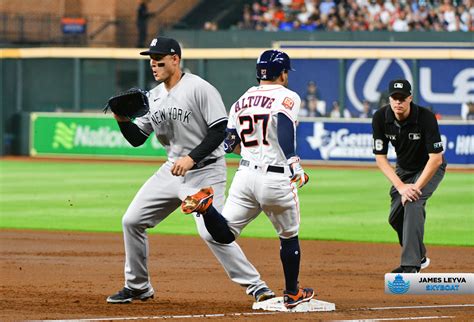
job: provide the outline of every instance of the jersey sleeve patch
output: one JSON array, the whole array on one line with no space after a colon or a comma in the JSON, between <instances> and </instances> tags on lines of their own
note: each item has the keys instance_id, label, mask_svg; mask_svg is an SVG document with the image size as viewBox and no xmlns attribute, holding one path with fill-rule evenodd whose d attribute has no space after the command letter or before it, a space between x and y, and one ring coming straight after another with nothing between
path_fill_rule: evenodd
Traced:
<instances>
[{"instance_id":1,"label":"jersey sleeve patch","mask_svg":"<svg viewBox=\"0 0 474 322\"><path fill-rule=\"evenodd\" d=\"M286 99L284 99L282 104L285 108L290 110L294 107L295 103L291 98L287 97L284 98Z\"/></svg>"}]
</instances>

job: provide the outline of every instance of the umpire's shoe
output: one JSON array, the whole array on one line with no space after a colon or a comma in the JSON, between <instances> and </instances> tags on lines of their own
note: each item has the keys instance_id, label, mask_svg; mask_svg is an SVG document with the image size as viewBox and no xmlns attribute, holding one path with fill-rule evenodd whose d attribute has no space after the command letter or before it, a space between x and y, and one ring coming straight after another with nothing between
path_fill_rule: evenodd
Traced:
<instances>
[{"instance_id":1,"label":"umpire's shoe","mask_svg":"<svg viewBox=\"0 0 474 322\"><path fill-rule=\"evenodd\" d=\"M149 299L154 297L154 291L152 287L144 290L133 290L125 287L117 293L108 297L107 300L108 303L117 304L131 303L134 300L138 300L145 301Z\"/></svg>"},{"instance_id":2,"label":"umpire's shoe","mask_svg":"<svg viewBox=\"0 0 474 322\"><path fill-rule=\"evenodd\" d=\"M421 260L421 265L420 269L422 270L428 268L428 265L429 267L431 260L430 262L430 258L426 257L423 257Z\"/></svg>"},{"instance_id":3,"label":"umpire's shoe","mask_svg":"<svg viewBox=\"0 0 474 322\"><path fill-rule=\"evenodd\" d=\"M420 271L420 267L412 266L400 266L391 271L391 273L419 273Z\"/></svg>"},{"instance_id":4,"label":"umpire's shoe","mask_svg":"<svg viewBox=\"0 0 474 322\"><path fill-rule=\"evenodd\" d=\"M254 295L256 302L261 302L266 300L271 299L275 297L275 293L270 289L267 287L263 287L255 292Z\"/></svg>"},{"instance_id":5,"label":"umpire's shoe","mask_svg":"<svg viewBox=\"0 0 474 322\"><path fill-rule=\"evenodd\" d=\"M195 212L200 213L200 214L205 213L212 203L213 201L213 191L212 187L207 187L202 189L194 195L188 196L182 201L181 208L183 213L188 214Z\"/></svg>"}]
</instances>

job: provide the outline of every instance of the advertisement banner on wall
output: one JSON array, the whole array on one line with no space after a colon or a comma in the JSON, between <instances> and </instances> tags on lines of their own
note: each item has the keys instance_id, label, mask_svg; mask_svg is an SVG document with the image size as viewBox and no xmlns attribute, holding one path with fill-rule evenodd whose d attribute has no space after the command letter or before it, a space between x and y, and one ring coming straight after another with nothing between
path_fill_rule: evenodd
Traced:
<instances>
[{"instance_id":1,"label":"advertisement banner on wall","mask_svg":"<svg viewBox=\"0 0 474 322\"><path fill-rule=\"evenodd\" d=\"M78 157L139 158L152 158L157 157L162 158L167 156L165 148L160 144L155 135L151 135L147 141L142 145L138 147L133 147L123 136L115 120L109 115L77 113L32 113L30 116L30 156ZM236 159L240 157L235 154L228 154L226 158Z\"/></svg>"},{"instance_id":2,"label":"advertisement banner on wall","mask_svg":"<svg viewBox=\"0 0 474 322\"><path fill-rule=\"evenodd\" d=\"M32 113L30 125L30 155L37 156L130 157L142 158L151 157L166 157L166 151L153 135L141 147L133 147L124 138L114 119L110 116L97 114L65 113ZM334 161L370 162L376 161L372 152L372 130L370 120L354 121L336 121L324 118L320 118L309 121L300 122L297 131L297 153L303 160ZM449 164L474 165L474 123L461 122L453 123L442 121L440 127L446 158ZM392 147L388 153L389 160L394 161L396 156ZM232 153L231 157L238 157Z\"/></svg>"},{"instance_id":3,"label":"advertisement banner on wall","mask_svg":"<svg viewBox=\"0 0 474 322\"><path fill-rule=\"evenodd\" d=\"M381 103L387 100L387 90L388 84L392 79L401 78L407 79L412 85L416 102L425 107L431 107L434 111L443 115L460 118L462 105L474 100L474 60L455 60L451 59L421 60L401 59L346 59L344 65L344 85L345 94L344 98L345 106L353 117L358 117L363 110L363 102L368 101L374 109L380 107ZM307 86L311 80L317 85L317 100L325 102L327 114L333 101L341 101L339 90L340 85L339 60L335 59L295 59L292 63L297 71L298 77L290 77L290 88L300 94L303 100L308 95Z\"/></svg>"},{"instance_id":4,"label":"advertisement banner on wall","mask_svg":"<svg viewBox=\"0 0 474 322\"><path fill-rule=\"evenodd\" d=\"M433 106L435 111L443 115L450 115L461 116L461 107L463 103L474 102L474 60L419 60L419 72L418 103L423 106Z\"/></svg>"},{"instance_id":5,"label":"advertisement banner on wall","mask_svg":"<svg viewBox=\"0 0 474 322\"><path fill-rule=\"evenodd\" d=\"M382 98L387 96L387 90L390 80L398 78L402 78L406 79L416 88L413 81L412 70L412 61L400 59L351 59L346 61L345 82L346 92L345 103L352 116L358 116L363 110L363 101L367 99L373 107L379 107Z\"/></svg>"},{"instance_id":6,"label":"advertisement banner on wall","mask_svg":"<svg viewBox=\"0 0 474 322\"><path fill-rule=\"evenodd\" d=\"M426 107L431 107L435 112L445 115L461 117L461 108L463 104L474 100L474 64L472 60L450 60L446 59L436 60L419 60L414 67L412 60L394 59L356 59L347 61L346 68L346 104L353 116L362 111L362 101L367 100L376 107L386 94L388 84L390 80L398 78L405 78L411 83L419 104ZM418 80L416 81L414 73L418 73Z\"/></svg>"},{"instance_id":7,"label":"advertisement banner on wall","mask_svg":"<svg viewBox=\"0 0 474 322\"><path fill-rule=\"evenodd\" d=\"M342 121L337 121L326 119L315 120L310 122L306 121L299 124L297 131L297 144L298 148L297 153L303 160L334 161L374 162L375 158L372 151L372 129L370 120L354 122ZM448 164L469 165L474 165L474 123L463 123L459 122L454 124L444 122L439 125L443 143L445 148L445 156ZM390 146L388 157L390 161L395 161L396 157L393 147Z\"/></svg>"},{"instance_id":8,"label":"advertisement banner on wall","mask_svg":"<svg viewBox=\"0 0 474 322\"><path fill-rule=\"evenodd\" d=\"M154 136L146 141L142 146L136 148L129 144L123 136L116 122L110 115L90 114L82 114L66 113L62 114L54 113L32 113L30 120L30 155L35 156L106 156L147 157L166 156L166 151Z\"/></svg>"}]
</instances>

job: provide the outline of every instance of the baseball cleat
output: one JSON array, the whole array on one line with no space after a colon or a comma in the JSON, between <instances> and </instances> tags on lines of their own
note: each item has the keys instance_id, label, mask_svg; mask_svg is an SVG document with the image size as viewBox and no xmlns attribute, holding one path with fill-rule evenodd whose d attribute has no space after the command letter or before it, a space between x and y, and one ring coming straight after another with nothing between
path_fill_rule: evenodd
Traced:
<instances>
[{"instance_id":1,"label":"baseball cleat","mask_svg":"<svg viewBox=\"0 0 474 322\"><path fill-rule=\"evenodd\" d=\"M188 214L195 212L200 213L200 214L205 213L213 201L213 191L212 187L207 187L202 189L194 195L188 196L184 199L181 205L181 209L183 213Z\"/></svg>"},{"instance_id":2,"label":"baseball cleat","mask_svg":"<svg viewBox=\"0 0 474 322\"><path fill-rule=\"evenodd\" d=\"M415 266L400 266L391 271L391 273L418 273L420 272L420 268Z\"/></svg>"},{"instance_id":3,"label":"baseball cleat","mask_svg":"<svg viewBox=\"0 0 474 322\"><path fill-rule=\"evenodd\" d=\"M261 302L275 297L275 293L270 289L267 287L263 287L255 292L254 295L256 302Z\"/></svg>"},{"instance_id":4,"label":"baseball cleat","mask_svg":"<svg viewBox=\"0 0 474 322\"><path fill-rule=\"evenodd\" d=\"M427 268L430 264L430 258L427 257L423 257L421 261L421 265L420 269L422 270Z\"/></svg>"},{"instance_id":5,"label":"baseball cleat","mask_svg":"<svg viewBox=\"0 0 474 322\"><path fill-rule=\"evenodd\" d=\"M284 304L286 308L290 309L302 303L310 301L314 296L314 290L311 288L300 288L296 294L292 294L292 293L288 291L284 291Z\"/></svg>"},{"instance_id":6,"label":"baseball cleat","mask_svg":"<svg viewBox=\"0 0 474 322\"><path fill-rule=\"evenodd\" d=\"M149 299L154 297L154 291L151 287L147 289L143 290L133 290L125 287L119 291L115 294L108 297L106 302L113 304L121 304L130 303L134 300L138 300L145 301Z\"/></svg>"}]
</instances>

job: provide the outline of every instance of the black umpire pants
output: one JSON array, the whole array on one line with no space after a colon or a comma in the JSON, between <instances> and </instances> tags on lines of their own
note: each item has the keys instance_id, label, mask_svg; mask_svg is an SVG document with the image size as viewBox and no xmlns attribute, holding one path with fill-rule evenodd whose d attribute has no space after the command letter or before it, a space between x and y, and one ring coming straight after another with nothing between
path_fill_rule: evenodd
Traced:
<instances>
[{"instance_id":1,"label":"black umpire pants","mask_svg":"<svg viewBox=\"0 0 474 322\"><path fill-rule=\"evenodd\" d=\"M403 206L401 200L401 196L393 185L390 190L391 202L391 206L389 218L389 223L398 234L399 242L402 247L401 258L401 266L413 266L420 267L421 263L421 259L426 255L426 249L423 242L424 232L424 226L426 215L425 207L427 201L432 195L442 180L446 170L446 163L443 163L438 169L426 186L422 190L422 195L419 200L412 202L408 202ZM423 171L408 171L401 168L397 163L396 173L404 183L415 183Z\"/></svg>"}]
</instances>

